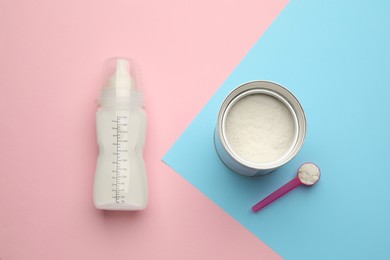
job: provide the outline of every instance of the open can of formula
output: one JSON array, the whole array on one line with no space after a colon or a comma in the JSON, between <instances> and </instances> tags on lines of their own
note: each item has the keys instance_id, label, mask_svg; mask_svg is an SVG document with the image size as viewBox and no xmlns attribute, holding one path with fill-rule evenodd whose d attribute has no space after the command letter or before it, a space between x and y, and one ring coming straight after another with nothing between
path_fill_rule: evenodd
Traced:
<instances>
[{"instance_id":1,"label":"open can of formula","mask_svg":"<svg viewBox=\"0 0 390 260\"><path fill-rule=\"evenodd\" d=\"M278 84L267 81L253 81L244 84L233 90L224 100L219 111L217 125L214 138L216 150L220 158L225 165L237 173L247 176L258 176L267 174L290 161L299 151L303 145L306 133L306 118L302 107L297 99L290 91Z\"/></svg>"}]
</instances>

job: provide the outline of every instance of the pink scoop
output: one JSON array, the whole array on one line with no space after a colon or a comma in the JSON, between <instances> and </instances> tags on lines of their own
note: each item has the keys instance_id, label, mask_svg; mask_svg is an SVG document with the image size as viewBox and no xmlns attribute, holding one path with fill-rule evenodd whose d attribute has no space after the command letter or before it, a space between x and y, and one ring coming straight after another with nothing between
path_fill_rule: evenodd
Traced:
<instances>
[{"instance_id":1,"label":"pink scoop","mask_svg":"<svg viewBox=\"0 0 390 260\"><path fill-rule=\"evenodd\" d=\"M258 203L252 207L252 212L256 212L260 210L266 206L284 195L295 188L303 184L307 186L311 186L318 182L320 178L320 170L318 166L313 163L305 163L298 168L297 176L280 188Z\"/></svg>"}]
</instances>

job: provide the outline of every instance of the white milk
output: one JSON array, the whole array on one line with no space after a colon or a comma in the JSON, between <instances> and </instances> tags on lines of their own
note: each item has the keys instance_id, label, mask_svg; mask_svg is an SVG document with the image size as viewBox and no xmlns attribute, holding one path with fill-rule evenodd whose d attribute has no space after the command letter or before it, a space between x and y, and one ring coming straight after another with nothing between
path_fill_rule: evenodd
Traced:
<instances>
[{"instance_id":1,"label":"white milk","mask_svg":"<svg viewBox=\"0 0 390 260\"><path fill-rule=\"evenodd\" d=\"M243 159L254 164L267 164L272 163L280 159L290 151L294 143L295 128L293 116L287 107L279 100L269 95L261 94L253 94L244 97L236 102L229 110L226 120L226 136L227 142L233 152Z\"/></svg>"},{"instance_id":2,"label":"white milk","mask_svg":"<svg viewBox=\"0 0 390 260\"><path fill-rule=\"evenodd\" d=\"M146 208L148 197L147 180L143 153L146 131L146 114L142 107L142 102L140 94L134 86L134 82L129 72L129 62L125 59L116 59L116 67L108 83L108 87L102 89L101 96L99 102L100 106L96 114L96 118L97 136L99 148L94 185L94 203L97 209L114 210L140 210Z\"/></svg>"}]
</instances>

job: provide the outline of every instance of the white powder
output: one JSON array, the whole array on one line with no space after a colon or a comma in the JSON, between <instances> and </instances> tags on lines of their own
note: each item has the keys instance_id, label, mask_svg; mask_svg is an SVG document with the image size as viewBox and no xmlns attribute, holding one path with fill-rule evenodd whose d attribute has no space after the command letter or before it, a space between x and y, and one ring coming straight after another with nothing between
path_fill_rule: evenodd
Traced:
<instances>
[{"instance_id":1,"label":"white powder","mask_svg":"<svg viewBox=\"0 0 390 260\"><path fill-rule=\"evenodd\" d=\"M235 153L246 161L256 164L265 164L274 162L282 157L291 147L294 141L295 127L293 117L288 108L279 100L271 96L263 94L253 94L245 97L236 102L231 108L226 117L226 136L227 142Z\"/></svg>"},{"instance_id":2,"label":"white powder","mask_svg":"<svg viewBox=\"0 0 390 260\"><path fill-rule=\"evenodd\" d=\"M320 176L320 171L318 167L314 164L310 163L305 163L305 164L301 166L298 172L298 176L302 183L308 185L312 185L316 183L319 180Z\"/></svg>"}]
</instances>

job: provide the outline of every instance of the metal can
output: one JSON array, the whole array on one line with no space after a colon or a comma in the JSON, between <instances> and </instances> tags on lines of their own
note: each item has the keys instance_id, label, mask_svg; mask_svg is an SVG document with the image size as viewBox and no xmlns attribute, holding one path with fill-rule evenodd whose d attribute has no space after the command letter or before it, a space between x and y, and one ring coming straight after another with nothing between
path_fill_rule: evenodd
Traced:
<instances>
[{"instance_id":1,"label":"metal can","mask_svg":"<svg viewBox=\"0 0 390 260\"><path fill-rule=\"evenodd\" d=\"M300 150L303 145L306 133L306 119L303 108L296 97L288 90L282 86L273 82L267 81L252 81L239 86L235 89L226 97L221 106L219 111L216 129L214 135L215 148L218 155L224 164L236 173L247 176L259 176L267 174L290 161ZM275 102L280 102L281 107L285 106L284 111L288 110L291 116L291 125L290 129L291 141L288 145L288 149L278 158L272 161L264 163L258 163L255 161L251 161L243 157L233 145L227 136L227 117L234 106L241 100L252 95L264 96L266 98L275 99ZM268 122L262 122L264 126ZM267 116L272 119L272 115ZM238 130L238 136L241 134Z\"/></svg>"}]
</instances>

